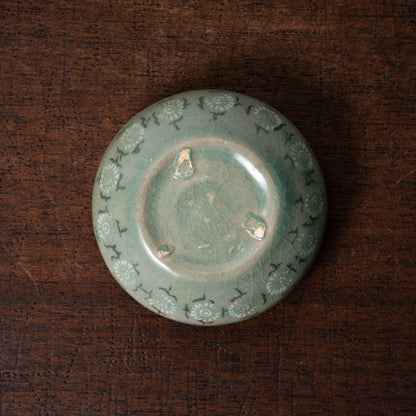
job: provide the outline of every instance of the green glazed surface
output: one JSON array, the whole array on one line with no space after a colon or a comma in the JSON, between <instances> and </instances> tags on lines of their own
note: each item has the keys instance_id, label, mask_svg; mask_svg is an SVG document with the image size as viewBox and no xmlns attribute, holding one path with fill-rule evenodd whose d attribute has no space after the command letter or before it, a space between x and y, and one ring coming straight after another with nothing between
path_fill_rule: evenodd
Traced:
<instances>
[{"instance_id":1,"label":"green glazed surface","mask_svg":"<svg viewBox=\"0 0 416 416\"><path fill-rule=\"evenodd\" d=\"M289 293L304 275L318 252L323 236L327 211L326 194L323 176L311 149L299 131L281 114L266 104L253 98L232 91L188 91L163 100L143 110L129 121L116 136L104 154L95 180L93 198L93 224L98 244L107 266L120 285L136 300L151 310L170 319L196 325L221 325L248 319L271 307Z\"/></svg>"}]
</instances>

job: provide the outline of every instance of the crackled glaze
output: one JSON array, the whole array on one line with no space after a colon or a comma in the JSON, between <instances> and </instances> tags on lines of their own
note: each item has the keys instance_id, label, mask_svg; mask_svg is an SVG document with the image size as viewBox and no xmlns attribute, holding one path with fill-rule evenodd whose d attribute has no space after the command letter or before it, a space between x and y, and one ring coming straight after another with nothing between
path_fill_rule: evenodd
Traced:
<instances>
[{"instance_id":1,"label":"crackled glaze","mask_svg":"<svg viewBox=\"0 0 416 416\"><path fill-rule=\"evenodd\" d=\"M266 104L244 95L227 91L206 91L186 92L163 100L143 110L129 121L116 136L104 155L96 176L93 199L93 218L95 234L103 257L115 279L134 299L158 314L182 322L198 325L220 325L248 319L271 307L289 293L303 277L316 255L323 237L327 209L325 185L319 166L308 144L298 130L280 113Z\"/></svg>"}]
</instances>

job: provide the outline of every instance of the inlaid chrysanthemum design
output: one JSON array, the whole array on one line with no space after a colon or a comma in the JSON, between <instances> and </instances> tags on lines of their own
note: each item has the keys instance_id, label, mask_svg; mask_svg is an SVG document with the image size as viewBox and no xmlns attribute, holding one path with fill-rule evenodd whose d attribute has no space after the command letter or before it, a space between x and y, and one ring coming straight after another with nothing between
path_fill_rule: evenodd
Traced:
<instances>
[{"instance_id":1,"label":"inlaid chrysanthemum design","mask_svg":"<svg viewBox=\"0 0 416 416\"><path fill-rule=\"evenodd\" d=\"M190 317L195 320L205 323L210 323L214 322L219 318L221 313L219 308L213 303L208 301L202 301L195 303L191 306L190 311Z\"/></svg>"},{"instance_id":2,"label":"inlaid chrysanthemum design","mask_svg":"<svg viewBox=\"0 0 416 416\"><path fill-rule=\"evenodd\" d=\"M178 124L183 118L186 106L188 105L186 99L177 98L173 98L160 103L156 110L153 114L153 118L156 124L160 125L163 124L169 124L174 126L179 131L179 126Z\"/></svg>"},{"instance_id":3,"label":"inlaid chrysanthemum design","mask_svg":"<svg viewBox=\"0 0 416 416\"><path fill-rule=\"evenodd\" d=\"M114 263L113 270L115 277L119 280L121 284L129 288L133 288L138 282L138 274L131 262L123 259L117 259Z\"/></svg>"},{"instance_id":4,"label":"inlaid chrysanthemum design","mask_svg":"<svg viewBox=\"0 0 416 416\"><path fill-rule=\"evenodd\" d=\"M318 240L317 236L315 232L311 232L307 233L304 230L298 237L294 243L295 249L300 258L305 259L316 249L318 244Z\"/></svg>"},{"instance_id":5,"label":"inlaid chrysanthemum design","mask_svg":"<svg viewBox=\"0 0 416 416\"><path fill-rule=\"evenodd\" d=\"M308 147L305 143L297 141L293 141L289 143L288 154L295 168L304 173L310 173L313 169L313 160L312 155Z\"/></svg>"},{"instance_id":6,"label":"inlaid chrysanthemum design","mask_svg":"<svg viewBox=\"0 0 416 416\"><path fill-rule=\"evenodd\" d=\"M96 229L98 237L101 241L106 243L110 241L118 238L117 233L117 224L114 218L107 212L99 213L97 217Z\"/></svg>"},{"instance_id":7,"label":"inlaid chrysanthemum design","mask_svg":"<svg viewBox=\"0 0 416 416\"><path fill-rule=\"evenodd\" d=\"M154 298L153 297L148 300L149 304L153 307L159 312L163 314L168 315L175 313L177 310L177 306L175 298L169 296L165 293L163 293L158 296Z\"/></svg>"},{"instance_id":8,"label":"inlaid chrysanthemum design","mask_svg":"<svg viewBox=\"0 0 416 416\"><path fill-rule=\"evenodd\" d=\"M294 272L284 264L281 264L277 269L270 274L266 287L267 292L271 295L277 295L279 296L284 294L288 291L292 284L292 280Z\"/></svg>"},{"instance_id":9,"label":"inlaid chrysanthemum design","mask_svg":"<svg viewBox=\"0 0 416 416\"><path fill-rule=\"evenodd\" d=\"M116 191L119 181L121 173L117 165L113 163L108 163L103 169L100 176L99 181L99 185L102 195L109 196L112 192Z\"/></svg>"},{"instance_id":10,"label":"inlaid chrysanthemum design","mask_svg":"<svg viewBox=\"0 0 416 416\"><path fill-rule=\"evenodd\" d=\"M282 122L278 114L272 109L264 105L260 105L262 106L257 106L252 109L252 111L255 117L255 125L257 130L257 134L260 130L262 130L267 133L268 133L281 126Z\"/></svg>"},{"instance_id":11,"label":"inlaid chrysanthemum design","mask_svg":"<svg viewBox=\"0 0 416 416\"><path fill-rule=\"evenodd\" d=\"M227 112L236 106L240 105L238 97L228 92L212 92L208 94L199 98L199 107L203 110L207 111L213 116L210 120L214 121L218 119L219 116L225 116Z\"/></svg>"},{"instance_id":12,"label":"inlaid chrysanthemum design","mask_svg":"<svg viewBox=\"0 0 416 416\"><path fill-rule=\"evenodd\" d=\"M138 148L138 145L142 143L143 141L145 129L143 125L139 123L135 123L132 125L127 127L122 133L120 137L120 148L122 152L137 152Z\"/></svg>"},{"instance_id":13,"label":"inlaid chrysanthemum design","mask_svg":"<svg viewBox=\"0 0 416 416\"><path fill-rule=\"evenodd\" d=\"M233 301L229 307L228 310L229 315L233 317L239 318L239 319L248 317L252 315L256 312L256 306L250 303L248 303L248 300L236 299L238 300Z\"/></svg>"},{"instance_id":14,"label":"inlaid chrysanthemum design","mask_svg":"<svg viewBox=\"0 0 416 416\"><path fill-rule=\"evenodd\" d=\"M310 189L306 193L305 198L304 209L307 215L314 219L318 218L322 214L324 207L325 202L323 194L319 188L315 184L311 184Z\"/></svg>"}]
</instances>

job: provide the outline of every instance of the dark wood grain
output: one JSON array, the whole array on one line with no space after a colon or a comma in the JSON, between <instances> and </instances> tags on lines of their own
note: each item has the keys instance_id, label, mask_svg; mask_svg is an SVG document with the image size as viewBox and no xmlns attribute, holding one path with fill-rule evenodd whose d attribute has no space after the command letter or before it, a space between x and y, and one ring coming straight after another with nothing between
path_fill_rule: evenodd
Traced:
<instances>
[{"instance_id":1,"label":"dark wood grain","mask_svg":"<svg viewBox=\"0 0 416 416\"><path fill-rule=\"evenodd\" d=\"M192 1L186 0L100 1L1 1L1 101L2 143L0 155L0 415L253 415L410 415L416 413L415 233L416 195L416 5L412 0L266 1ZM308 276L283 302L257 318L240 324L214 328L191 327L163 319L135 303L113 280L100 256L91 225L91 195L94 176L104 150L120 127L140 109L168 95L196 88L226 88L260 98L279 109L300 128L313 147L326 176L329 199L329 218L324 246Z\"/></svg>"}]
</instances>

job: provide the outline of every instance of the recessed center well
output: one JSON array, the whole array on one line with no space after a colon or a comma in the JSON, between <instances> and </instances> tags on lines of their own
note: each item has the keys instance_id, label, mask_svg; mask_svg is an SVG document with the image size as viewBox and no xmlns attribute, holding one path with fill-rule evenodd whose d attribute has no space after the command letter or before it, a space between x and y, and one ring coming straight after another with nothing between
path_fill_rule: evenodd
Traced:
<instances>
[{"instance_id":1,"label":"recessed center well","mask_svg":"<svg viewBox=\"0 0 416 416\"><path fill-rule=\"evenodd\" d=\"M141 233L145 243L158 261L181 276L205 279L228 278L254 263L258 258L270 245L277 221L278 201L269 173L263 168L255 155L246 148L223 140L210 138L189 140L186 145L168 152L154 164L151 177L139 194L138 220Z\"/></svg>"},{"instance_id":2,"label":"recessed center well","mask_svg":"<svg viewBox=\"0 0 416 416\"><path fill-rule=\"evenodd\" d=\"M237 207L234 199L225 186L217 181L208 179L188 185L180 196L175 207L176 220L181 232L186 239L184 246L189 253L186 262L207 265L213 262L217 263L223 263L232 259L239 246L234 222L234 217Z\"/></svg>"}]
</instances>

